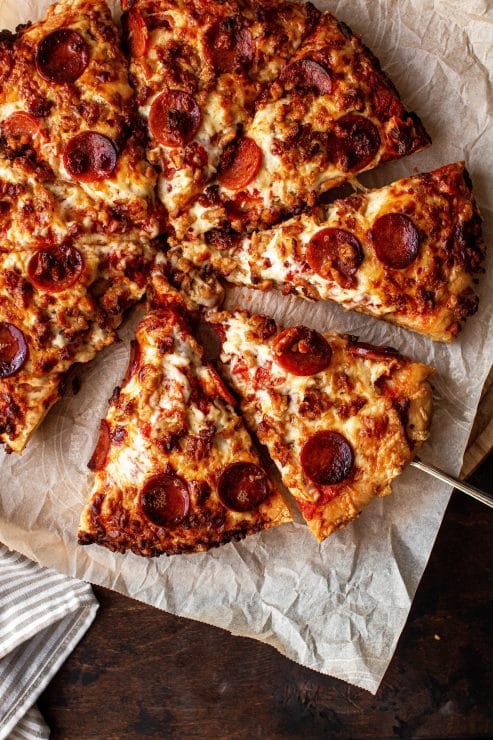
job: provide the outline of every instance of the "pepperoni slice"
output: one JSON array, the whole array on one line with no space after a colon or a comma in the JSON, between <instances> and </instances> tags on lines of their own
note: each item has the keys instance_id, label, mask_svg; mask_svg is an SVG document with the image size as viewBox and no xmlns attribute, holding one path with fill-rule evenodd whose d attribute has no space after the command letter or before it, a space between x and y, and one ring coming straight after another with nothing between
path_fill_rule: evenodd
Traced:
<instances>
[{"instance_id":1,"label":"pepperoni slice","mask_svg":"<svg viewBox=\"0 0 493 740\"><path fill-rule=\"evenodd\" d=\"M160 526L169 526L178 525L188 514L190 506L190 499L186 483L176 474L164 473L153 477L147 481L141 493L140 504L144 514L154 524Z\"/></svg>"},{"instance_id":2,"label":"pepperoni slice","mask_svg":"<svg viewBox=\"0 0 493 740\"><path fill-rule=\"evenodd\" d=\"M364 169L374 160L380 148L381 140L377 127L368 118L354 114L349 114L338 119L336 126L337 144L337 152L339 163L343 170L348 172Z\"/></svg>"},{"instance_id":3,"label":"pepperoni slice","mask_svg":"<svg viewBox=\"0 0 493 740\"><path fill-rule=\"evenodd\" d=\"M337 432L331 431L321 431L309 438L302 448L300 457L301 465L306 476L318 485L334 485L341 482L349 476L354 466L354 455L351 445L344 436Z\"/></svg>"},{"instance_id":4,"label":"pepperoni slice","mask_svg":"<svg viewBox=\"0 0 493 740\"><path fill-rule=\"evenodd\" d=\"M263 155L261 150L254 140L248 137L244 137L227 145L222 154L220 162L218 180L226 188L232 190L238 190L245 187L254 179L261 167Z\"/></svg>"},{"instance_id":5,"label":"pepperoni slice","mask_svg":"<svg viewBox=\"0 0 493 740\"><path fill-rule=\"evenodd\" d=\"M419 234L411 219L407 215L396 213L389 213L377 219L370 230L370 234L378 259L386 266L395 269L404 269L411 265L417 257L419 249Z\"/></svg>"},{"instance_id":6,"label":"pepperoni slice","mask_svg":"<svg viewBox=\"0 0 493 740\"><path fill-rule=\"evenodd\" d=\"M256 508L269 496L269 483L266 473L256 464L245 462L239 462L228 465L222 472L218 484L218 494L224 505L233 510L240 512L246 512Z\"/></svg>"},{"instance_id":7,"label":"pepperoni slice","mask_svg":"<svg viewBox=\"0 0 493 740\"><path fill-rule=\"evenodd\" d=\"M236 18L232 17L216 22L208 31L206 36L208 49L215 71L219 74L234 71L246 67L252 63L255 51L254 40L249 30L242 28Z\"/></svg>"},{"instance_id":8,"label":"pepperoni slice","mask_svg":"<svg viewBox=\"0 0 493 740\"><path fill-rule=\"evenodd\" d=\"M99 436L93 453L88 463L88 468L95 472L100 471L104 466L106 462L111 442L109 425L103 418L100 423Z\"/></svg>"},{"instance_id":9,"label":"pepperoni slice","mask_svg":"<svg viewBox=\"0 0 493 740\"><path fill-rule=\"evenodd\" d=\"M140 346L137 340L131 340L130 347L130 352L129 361L123 381L123 385L126 385L132 378L135 374L139 364L140 358Z\"/></svg>"},{"instance_id":10,"label":"pepperoni slice","mask_svg":"<svg viewBox=\"0 0 493 740\"><path fill-rule=\"evenodd\" d=\"M37 288L52 293L62 291L70 287L79 279L85 262L80 252L73 246L61 245L48 250L40 250L34 253L28 264L27 271L32 284Z\"/></svg>"},{"instance_id":11,"label":"pepperoni slice","mask_svg":"<svg viewBox=\"0 0 493 740\"><path fill-rule=\"evenodd\" d=\"M311 268L324 279L335 279L345 287L350 287L356 273L364 258L364 254L360 243L357 238L346 230L328 227L316 233L312 238L307 246L306 259Z\"/></svg>"},{"instance_id":12,"label":"pepperoni slice","mask_svg":"<svg viewBox=\"0 0 493 740\"><path fill-rule=\"evenodd\" d=\"M169 90L159 95L152 104L149 116L149 126L151 134L155 140L166 146L175 147L183 146L194 138L200 126L202 118L200 108L192 95L181 90Z\"/></svg>"},{"instance_id":13,"label":"pepperoni slice","mask_svg":"<svg viewBox=\"0 0 493 740\"><path fill-rule=\"evenodd\" d=\"M85 131L71 138L65 148L63 158L65 167L72 177L83 182L99 181L111 176L116 166L117 160L117 153L115 145L108 137L94 131Z\"/></svg>"},{"instance_id":14,"label":"pepperoni slice","mask_svg":"<svg viewBox=\"0 0 493 740\"><path fill-rule=\"evenodd\" d=\"M148 35L145 21L140 11L133 7L128 11L127 25L129 40L129 46L131 54L134 58L138 58L144 56L147 47Z\"/></svg>"},{"instance_id":15,"label":"pepperoni slice","mask_svg":"<svg viewBox=\"0 0 493 740\"><path fill-rule=\"evenodd\" d=\"M378 361L390 358L400 358L401 356L398 350L389 346L378 346L368 343L356 341L348 345L347 350L352 355Z\"/></svg>"},{"instance_id":16,"label":"pepperoni slice","mask_svg":"<svg viewBox=\"0 0 493 740\"><path fill-rule=\"evenodd\" d=\"M73 83L84 71L89 61L90 52L87 43L77 31L67 28L61 28L44 37L37 47L35 60L37 70L41 77L48 81L60 84L67 83Z\"/></svg>"},{"instance_id":17,"label":"pepperoni slice","mask_svg":"<svg viewBox=\"0 0 493 740\"><path fill-rule=\"evenodd\" d=\"M28 353L28 346L23 332L13 324L6 322L0 322L0 377L3 378L11 376L18 372L22 367L26 361Z\"/></svg>"},{"instance_id":18,"label":"pepperoni slice","mask_svg":"<svg viewBox=\"0 0 493 740\"><path fill-rule=\"evenodd\" d=\"M315 375L328 367L331 361L332 353L330 345L321 334L304 326L298 326L286 329L276 336L272 344L272 348L275 354L275 361L284 369L298 376Z\"/></svg>"},{"instance_id":19,"label":"pepperoni slice","mask_svg":"<svg viewBox=\"0 0 493 740\"><path fill-rule=\"evenodd\" d=\"M329 72L320 64L308 58L287 65L282 71L280 75L280 81L287 86L304 90L314 91L319 95L329 94L332 89L332 81Z\"/></svg>"},{"instance_id":20,"label":"pepperoni slice","mask_svg":"<svg viewBox=\"0 0 493 740\"><path fill-rule=\"evenodd\" d=\"M20 111L12 114L2 122L2 129L5 136L17 139L30 139L34 137L39 130L39 121L32 115L24 111Z\"/></svg>"}]
</instances>

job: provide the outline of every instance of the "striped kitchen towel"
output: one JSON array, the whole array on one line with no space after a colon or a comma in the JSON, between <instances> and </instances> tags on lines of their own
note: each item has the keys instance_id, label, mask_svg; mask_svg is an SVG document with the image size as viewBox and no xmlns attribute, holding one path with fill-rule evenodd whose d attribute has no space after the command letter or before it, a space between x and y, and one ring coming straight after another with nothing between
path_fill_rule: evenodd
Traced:
<instances>
[{"instance_id":1,"label":"striped kitchen towel","mask_svg":"<svg viewBox=\"0 0 493 740\"><path fill-rule=\"evenodd\" d=\"M0 738L49 738L49 731L40 713L34 705L38 697L93 621L98 605L91 588L88 584L39 566L18 553L10 551L0 542Z\"/></svg>"}]
</instances>

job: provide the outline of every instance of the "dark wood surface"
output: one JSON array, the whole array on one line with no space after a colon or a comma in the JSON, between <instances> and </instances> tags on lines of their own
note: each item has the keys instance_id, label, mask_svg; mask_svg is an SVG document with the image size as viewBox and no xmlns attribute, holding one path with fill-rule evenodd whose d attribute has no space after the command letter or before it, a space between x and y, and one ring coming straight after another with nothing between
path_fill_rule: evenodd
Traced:
<instances>
[{"instance_id":1,"label":"dark wood surface","mask_svg":"<svg viewBox=\"0 0 493 740\"><path fill-rule=\"evenodd\" d=\"M459 493L454 493L394 658L376 696L301 667L278 654L274 649L248 639L233 637L221 630L171 616L101 588L94 589L101 606L94 624L43 694L38 705L52 729L52 738L380 738L472 738L493 736L493 511ZM493 493L493 455L471 480Z\"/></svg>"}]
</instances>

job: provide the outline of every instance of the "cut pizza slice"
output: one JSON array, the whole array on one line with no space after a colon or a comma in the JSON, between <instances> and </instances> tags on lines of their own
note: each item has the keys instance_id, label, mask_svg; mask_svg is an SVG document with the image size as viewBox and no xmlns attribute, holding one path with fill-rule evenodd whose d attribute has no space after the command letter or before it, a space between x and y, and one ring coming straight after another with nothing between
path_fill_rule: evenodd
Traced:
<instances>
[{"instance_id":1,"label":"cut pizza slice","mask_svg":"<svg viewBox=\"0 0 493 740\"><path fill-rule=\"evenodd\" d=\"M0 253L0 441L10 450L20 453L34 430L60 396L64 377L73 363L84 363L94 358L95 354L116 339L115 329L119 326L126 310L142 297L155 251L148 242L106 238L102 241L68 238L60 243L8 253Z\"/></svg>"},{"instance_id":2,"label":"cut pizza slice","mask_svg":"<svg viewBox=\"0 0 493 740\"><path fill-rule=\"evenodd\" d=\"M256 232L249 237L240 238L225 230L215 230L208 243L184 242L167 254L170 266L199 277L205 270L210 278L211 267L235 284L267 289L274 287L315 300L332 300L346 308L364 312L427 335L435 340L450 341L459 332L462 320L477 311L478 301L474 287L484 255L480 216L471 189L471 183L462 161L428 173L401 180L381 189L362 192L293 218L271 229ZM200 283L196 281L196 301L202 302Z\"/></svg>"},{"instance_id":3,"label":"cut pizza slice","mask_svg":"<svg viewBox=\"0 0 493 740\"><path fill-rule=\"evenodd\" d=\"M113 394L106 417L101 423L99 439L89 466L95 471L95 480L80 521L79 540L81 544L97 543L115 551L131 550L139 555L150 556L201 551L292 520L288 508L269 480L242 420L233 407L234 401L212 366L203 360L203 351L191 334L188 318L178 297L167 306L162 293L159 301L142 320L137 329L128 370L122 385Z\"/></svg>"},{"instance_id":4,"label":"cut pizza slice","mask_svg":"<svg viewBox=\"0 0 493 740\"><path fill-rule=\"evenodd\" d=\"M208 316L222 343L221 361L225 376L240 399L240 408L250 429L267 448L315 537L320 541L356 517L375 497L390 494L392 481L413 457L418 447L428 436L431 413L431 388L427 380L434 371L426 365L412 362L390 347L378 347L360 342L354 337L318 333L303 326L292 327L280 331L272 319L235 312L210 312Z\"/></svg>"},{"instance_id":5,"label":"cut pizza slice","mask_svg":"<svg viewBox=\"0 0 493 740\"><path fill-rule=\"evenodd\" d=\"M253 115L255 100L277 76L282 66L313 28L320 14L311 3L302 4L285 0L226 0L222 2L177 0L135 0L121 4L129 7L122 16L131 60L132 80L136 87L140 113L148 125L150 144L148 157L160 170L159 194L173 221L192 199L201 194L204 187L215 174L223 150Z\"/></svg>"},{"instance_id":6,"label":"cut pizza slice","mask_svg":"<svg viewBox=\"0 0 493 740\"><path fill-rule=\"evenodd\" d=\"M134 229L151 237L156 235L158 226L154 206L155 173L145 158L145 135L136 112L134 94L128 80L128 65L120 49L119 33L105 0L63 0L49 7L42 21L21 25L14 34L4 30L0 35L0 153L10 161L19 160L23 168L49 189L55 188L83 229L128 234Z\"/></svg>"},{"instance_id":7,"label":"cut pizza slice","mask_svg":"<svg viewBox=\"0 0 493 740\"><path fill-rule=\"evenodd\" d=\"M211 229L229 227L239 232L269 225L303 207L314 205L320 194L385 161L411 154L428 145L430 140L417 116L406 111L395 88L383 72L378 61L352 30L325 11L319 17L316 27L282 68L278 77L257 101L254 117L237 133L235 139L223 145L216 178L179 219L171 219L177 238L208 233Z\"/></svg>"}]
</instances>

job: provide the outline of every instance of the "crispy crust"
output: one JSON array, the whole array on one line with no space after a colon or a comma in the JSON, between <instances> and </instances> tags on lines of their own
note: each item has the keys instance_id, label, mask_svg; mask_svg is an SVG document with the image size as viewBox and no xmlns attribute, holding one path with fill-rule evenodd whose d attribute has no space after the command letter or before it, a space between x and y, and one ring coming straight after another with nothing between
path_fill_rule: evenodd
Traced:
<instances>
[{"instance_id":1,"label":"crispy crust","mask_svg":"<svg viewBox=\"0 0 493 740\"><path fill-rule=\"evenodd\" d=\"M221 474L230 464L242 462L260 465L260 461L241 419L231 405L233 400L212 367L203 361L203 351L189 333L188 322L178 294L163 295L164 283L160 275L153 298L163 306L149 311L136 330L138 349L130 380L114 392L105 421L111 442L103 464L98 467L89 500L81 518L78 541L83 544L97 543L115 551L130 550L144 556L202 551L291 520L289 512L280 495L267 480L268 496L258 507L242 512L234 511L223 503L217 491ZM190 510L184 519L172 526L157 525L146 515L141 502L147 481L162 472L177 476L186 483L190 499Z\"/></svg>"},{"instance_id":2,"label":"crispy crust","mask_svg":"<svg viewBox=\"0 0 493 740\"><path fill-rule=\"evenodd\" d=\"M462 321L477 311L478 299L474 291L475 276L480 273L485 250L481 232L481 219L471 188L471 183L463 162L443 166L432 172L400 180L384 188L354 195L290 220L270 230L260 231L241 241L225 234L223 242L209 239L209 244L187 242L169 252L170 264L209 265L231 282L266 289L277 287L288 293L296 293L312 300L332 300L346 308L363 312L419 332L439 341L450 341L458 334ZM345 230L359 241L364 257L351 281L334 271L326 277L317 274L307 262L307 245L315 234L328 227ZM378 259L371 237L371 227L379 217L389 213L402 213L411 218L419 233L420 243L418 257L405 269L390 269Z\"/></svg>"},{"instance_id":3,"label":"crispy crust","mask_svg":"<svg viewBox=\"0 0 493 740\"><path fill-rule=\"evenodd\" d=\"M276 361L273 346L278 330L273 320L236 311L208 313L208 319L216 329L222 342L221 362L225 376L240 398L240 406L249 427L266 446L315 537L321 540L354 519L371 500L390 493L392 481L412 458L429 433L432 397L428 379L434 372L432 368L377 347L360 346L353 337L324 334L332 350L330 366L316 375L296 376L282 368ZM343 481L334 485L318 485L305 474L300 461L300 453L304 443L314 434L326 430L338 432L348 440L354 452L354 467Z\"/></svg>"}]
</instances>

